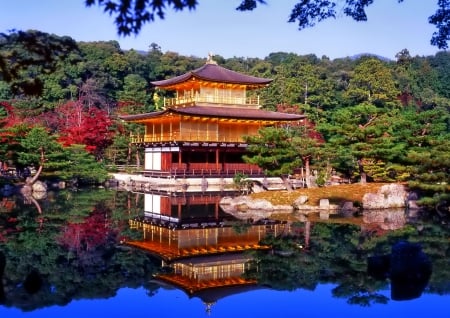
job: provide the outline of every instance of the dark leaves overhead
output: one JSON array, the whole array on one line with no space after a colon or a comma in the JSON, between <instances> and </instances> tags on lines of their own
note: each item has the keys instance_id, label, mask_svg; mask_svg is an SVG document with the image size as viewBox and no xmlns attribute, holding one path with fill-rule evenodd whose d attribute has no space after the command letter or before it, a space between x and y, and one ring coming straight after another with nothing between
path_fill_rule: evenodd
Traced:
<instances>
[{"instance_id":1,"label":"dark leaves overhead","mask_svg":"<svg viewBox=\"0 0 450 318\"><path fill-rule=\"evenodd\" d=\"M367 21L366 9L369 5L373 4L374 0L347 0L343 1L317 0L300 0L294 7L289 18L288 22L298 22L298 26L300 30L305 28L314 26L318 22L322 21L329 18L336 18L338 12L342 12L356 21ZM343 3L341 8L336 7L339 3ZM404 1L402 0L398 0L399 3Z\"/></svg>"},{"instance_id":2,"label":"dark leaves overhead","mask_svg":"<svg viewBox=\"0 0 450 318\"><path fill-rule=\"evenodd\" d=\"M434 32L431 41L430 41L432 45L436 46L441 49L448 49L448 42L450 39L450 0L438 0L438 9L435 14L429 17L429 23L436 25L438 31Z\"/></svg>"},{"instance_id":3,"label":"dark leaves overhead","mask_svg":"<svg viewBox=\"0 0 450 318\"><path fill-rule=\"evenodd\" d=\"M96 5L103 7L104 11L115 17L115 21L119 35L127 36L133 34L138 34L145 23L152 22L157 18L164 19L166 12L170 9L177 11L181 11L185 9L194 10L198 7L198 0L85 0L86 6ZM288 22L297 22L299 30L316 25L316 23L320 22L329 18L335 18L341 13L352 18L356 21L368 21L365 9L374 3L374 0L298 0L291 12L289 16ZM431 44L436 46L440 49L446 49L448 45L450 30L450 0L438 0L438 9L435 14L429 18L429 23L436 25L437 29L431 40ZM259 4L266 4L267 0L241 0L236 10L241 11L250 11L256 9ZM398 4L405 0L397 0Z\"/></svg>"},{"instance_id":4,"label":"dark leaves overhead","mask_svg":"<svg viewBox=\"0 0 450 318\"><path fill-rule=\"evenodd\" d=\"M0 33L0 79L10 84L12 91L16 94L37 95L41 93L43 88L42 83L38 76L39 73L51 73L55 68L58 61L67 57L71 51L78 50L76 41L67 36L61 37L34 30L26 31L13 31L8 34L4 33Z\"/></svg>"},{"instance_id":5,"label":"dark leaves overhead","mask_svg":"<svg viewBox=\"0 0 450 318\"><path fill-rule=\"evenodd\" d=\"M313 27L316 23L331 17L336 18L336 13L335 9L336 5L333 1L320 1L302 0L295 5L290 15L288 22L293 22L297 21L298 23L299 30L309 27Z\"/></svg>"},{"instance_id":6,"label":"dark leaves overhead","mask_svg":"<svg viewBox=\"0 0 450 318\"><path fill-rule=\"evenodd\" d=\"M374 0L346 0L346 5L347 5L344 9L344 13L348 16L352 17L354 20L359 21L367 21L367 16L365 12L365 8L372 4Z\"/></svg>"},{"instance_id":7,"label":"dark leaves overhead","mask_svg":"<svg viewBox=\"0 0 450 318\"><path fill-rule=\"evenodd\" d=\"M133 34L138 34L145 23L155 21L156 18L164 19L166 11L171 8L175 11L181 11L186 8L190 10L196 9L198 3L197 0L85 0L86 6L91 6L97 4L104 9L105 12L115 17L115 22L119 35L127 36Z\"/></svg>"},{"instance_id":8,"label":"dark leaves overhead","mask_svg":"<svg viewBox=\"0 0 450 318\"><path fill-rule=\"evenodd\" d=\"M262 4L266 4L267 3L263 0L243 0L240 5L236 8L236 10L241 11L250 11L256 8L258 2Z\"/></svg>"}]
</instances>

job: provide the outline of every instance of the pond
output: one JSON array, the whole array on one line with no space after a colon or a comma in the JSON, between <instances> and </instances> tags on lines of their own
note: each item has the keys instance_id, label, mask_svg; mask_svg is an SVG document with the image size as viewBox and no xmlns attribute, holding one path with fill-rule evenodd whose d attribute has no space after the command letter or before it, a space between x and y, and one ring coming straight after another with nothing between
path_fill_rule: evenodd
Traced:
<instances>
[{"instance_id":1,"label":"pond","mask_svg":"<svg viewBox=\"0 0 450 318\"><path fill-rule=\"evenodd\" d=\"M78 317L82 316L139 317L177 317L184 315L195 317L279 317L284 315L308 317L336 316L341 317L422 317L429 314L447 312L450 299L450 221L433 213L411 213L401 210L374 211L353 215L322 217L316 213L306 216L294 213L262 219L238 219L224 212L219 205L220 195L200 194L176 196L157 193L136 193L111 189L79 189L49 192L45 198L28 199L18 196L0 197L0 317Z\"/></svg>"}]
</instances>

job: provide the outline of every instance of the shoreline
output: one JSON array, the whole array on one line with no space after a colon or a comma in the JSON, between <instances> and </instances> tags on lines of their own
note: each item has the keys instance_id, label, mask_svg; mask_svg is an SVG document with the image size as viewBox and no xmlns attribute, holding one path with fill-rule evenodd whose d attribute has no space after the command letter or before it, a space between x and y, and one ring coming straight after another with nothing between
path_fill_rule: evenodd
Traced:
<instances>
[{"instance_id":1,"label":"shoreline","mask_svg":"<svg viewBox=\"0 0 450 318\"><path fill-rule=\"evenodd\" d=\"M172 193L211 192L234 192L238 191L233 179L224 177L220 178L197 177L185 178L163 177L148 177L138 174L116 173L111 173L112 178L117 182L118 186L137 191L156 191ZM263 184L268 191L286 190L282 179L278 177L266 177L262 178L248 178L256 183Z\"/></svg>"}]
</instances>

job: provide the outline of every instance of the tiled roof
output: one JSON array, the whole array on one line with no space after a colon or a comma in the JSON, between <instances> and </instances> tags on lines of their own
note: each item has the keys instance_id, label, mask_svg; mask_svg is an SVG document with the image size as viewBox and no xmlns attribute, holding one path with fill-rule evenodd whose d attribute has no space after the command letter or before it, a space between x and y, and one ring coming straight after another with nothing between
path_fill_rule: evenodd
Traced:
<instances>
[{"instance_id":1,"label":"tiled roof","mask_svg":"<svg viewBox=\"0 0 450 318\"><path fill-rule=\"evenodd\" d=\"M163 111L158 111L154 112L137 114L129 115L120 115L119 118L126 121L136 121L145 119L156 118L168 112L167 110Z\"/></svg>"},{"instance_id":2,"label":"tiled roof","mask_svg":"<svg viewBox=\"0 0 450 318\"><path fill-rule=\"evenodd\" d=\"M255 120L291 121L294 121L302 119L306 117L305 115L292 114L270 111L259 109L253 109L226 107L202 106L191 106L187 107L171 108L164 111L155 112L142 114L121 116L120 118L126 121L132 121L156 118L167 113L171 113L183 115L218 118L250 119Z\"/></svg>"},{"instance_id":3,"label":"tiled roof","mask_svg":"<svg viewBox=\"0 0 450 318\"><path fill-rule=\"evenodd\" d=\"M200 79L205 81L223 83L235 84L252 85L258 85L262 86L270 83L272 79L261 78L248 75L233 71L220 66L216 64L208 63L201 67L192 71L176 77L164 80L151 82L154 86L161 87L171 86L177 84L185 82L192 78Z\"/></svg>"},{"instance_id":4,"label":"tiled roof","mask_svg":"<svg viewBox=\"0 0 450 318\"><path fill-rule=\"evenodd\" d=\"M275 120L297 120L301 119L305 117L304 115L300 115L277 112L264 110L261 109L243 108L221 107L207 106L194 106L190 107L182 107L172 110L176 113L187 115L193 115L209 117L231 118L242 119L252 119Z\"/></svg>"}]
</instances>

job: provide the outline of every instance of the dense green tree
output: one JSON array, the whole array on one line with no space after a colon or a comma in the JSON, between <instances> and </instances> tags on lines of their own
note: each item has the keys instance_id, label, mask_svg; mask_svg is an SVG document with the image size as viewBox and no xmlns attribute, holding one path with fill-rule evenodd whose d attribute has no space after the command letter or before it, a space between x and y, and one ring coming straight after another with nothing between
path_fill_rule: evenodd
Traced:
<instances>
[{"instance_id":1,"label":"dense green tree","mask_svg":"<svg viewBox=\"0 0 450 318\"><path fill-rule=\"evenodd\" d=\"M123 86L123 78L127 69L126 60L123 56L123 53L117 41L100 41L96 42L80 42L79 46L84 58L83 62L79 64L79 70L82 75L82 83L80 83L78 90L78 99L83 101L88 107L94 106L105 110L110 113L115 99L115 91Z\"/></svg>"},{"instance_id":2,"label":"dense green tree","mask_svg":"<svg viewBox=\"0 0 450 318\"><path fill-rule=\"evenodd\" d=\"M312 180L310 170L310 163L320 155L320 144L319 140L311 136L310 131L311 129L305 126L290 126L288 127L267 127L259 130L259 136L246 136L245 139L248 144L249 154L243 157L245 161L250 163L255 164L264 169L267 175L280 176L286 181L287 175L293 174L294 170L301 167L305 168L305 178L308 188L316 185Z\"/></svg>"},{"instance_id":3,"label":"dense green tree","mask_svg":"<svg viewBox=\"0 0 450 318\"><path fill-rule=\"evenodd\" d=\"M160 56L160 61L159 66L157 70L157 74L161 78L156 78L152 80L160 79L164 79L176 76L181 75L189 71L200 67L204 64L205 60L194 57L183 56L178 53L168 51Z\"/></svg>"},{"instance_id":4,"label":"dense green tree","mask_svg":"<svg viewBox=\"0 0 450 318\"><path fill-rule=\"evenodd\" d=\"M121 111L125 111L130 114L137 113L143 113L148 112L152 110L149 105L149 97L148 91L149 89L147 81L144 78L137 74L130 74L124 77L124 81L123 90L117 92L117 96L119 103L121 106Z\"/></svg>"},{"instance_id":5,"label":"dense green tree","mask_svg":"<svg viewBox=\"0 0 450 318\"><path fill-rule=\"evenodd\" d=\"M349 159L358 166L358 169L361 183L367 182L367 172L364 166L372 160L376 161L379 160L386 162L387 159L401 151L401 144L396 146L389 131L389 119L391 118L389 113L371 104L365 103L354 106L342 108L334 111L329 122L318 124L318 130L323 133L327 142L327 147L334 149L333 154L345 154L350 155Z\"/></svg>"},{"instance_id":6,"label":"dense green tree","mask_svg":"<svg viewBox=\"0 0 450 318\"><path fill-rule=\"evenodd\" d=\"M428 108L433 105L440 94L440 83L437 70L430 64L432 59L421 57L410 57L408 50L404 49L396 55L397 59L396 64L394 67L394 77L400 92L400 100L403 105L409 105Z\"/></svg>"},{"instance_id":7,"label":"dense green tree","mask_svg":"<svg viewBox=\"0 0 450 318\"><path fill-rule=\"evenodd\" d=\"M267 175L272 176L282 176L283 180L287 183L287 175L292 174L295 168L301 167L302 163L294 148L290 146L291 142L291 135L287 129L282 129L275 127L267 127L259 130L259 136L245 136L245 140L248 144L248 150L250 154L243 157L246 162L258 165L260 167L264 170Z\"/></svg>"},{"instance_id":8,"label":"dense green tree","mask_svg":"<svg viewBox=\"0 0 450 318\"><path fill-rule=\"evenodd\" d=\"M30 129L20 141L20 143L22 150L18 152L18 162L24 166L29 166L35 168L37 172L29 182L31 184L38 179L45 166L49 170L57 169L57 170L66 165L60 162L62 150L62 146L56 141L56 136L49 134L46 128L37 126Z\"/></svg>"},{"instance_id":9,"label":"dense green tree","mask_svg":"<svg viewBox=\"0 0 450 318\"><path fill-rule=\"evenodd\" d=\"M30 185L43 175L47 178L56 177L65 180L71 180L75 179L81 182L101 182L105 181L107 177L106 170L102 164L96 161L94 156L85 151L85 146L74 145L66 148L57 142L57 136L49 133L47 129L43 127L37 126L31 128L23 125L17 125L8 130L13 134L5 145L8 147L4 149L8 155L5 159L14 166L19 167L31 167L36 170L36 174L26 182Z\"/></svg>"},{"instance_id":10,"label":"dense green tree","mask_svg":"<svg viewBox=\"0 0 450 318\"><path fill-rule=\"evenodd\" d=\"M102 183L106 181L108 177L106 169L103 163L96 160L93 154L86 152L85 145L72 144L72 145L63 149L65 162L66 164L64 169L58 169L57 176L64 180L70 180L75 181L79 185L93 183Z\"/></svg>"},{"instance_id":11,"label":"dense green tree","mask_svg":"<svg viewBox=\"0 0 450 318\"><path fill-rule=\"evenodd\" d=\"M392 107L397 105L399 92L395 84L391 70L378 59L369 57L361 60L360 64L355 67L354 72L349 82L349 85L345 93L345 94L349 100L349 105L367 102L380 107Z\"/></svg>"},{"instance_id":12,"label":"dense green tree","mask_svg":"<svg viewBox=\"0 0 450 318\"><path fill-rule=\"evenodd\" d=\"M45 101L43 107L47 110L52 109L59 104L67 100L72 100L78 98L78 90L82 82L83 75L79 66L84 63L84 59L80 51L75 51L68 54L68 55L63 61L58 61L55 70L48 74L44 74L43 79L44 87L41 97L42 101Z\"/></svg>"},{"instance_id":13,"label":"dense green tree","mask_svg":"<svg viewBox=\"0 0 450 318\"><path fill-rule=\"evenodd\" d=\"M325 181L321 176L323 176L324 167L320 167L317 163L322 154L321 140L315 136L312 128L305 125L300 125L290 128L290 132L292 135L291 146L297 154L297 155L301 160L302 166L305 170L305 182L307 187L310 188L319 185L324 185ZM312 176L311 171L311 164L315 164L316 171L320 171L318 176Z\"/></svg>"},{"instance_id":14,"label":"dense green tree","mask_svg":"<svg viewBox=\"0 0 450 318\"><path fill-rule=\"evenodd\" d=\"M130 145L129 140L129 134L116 134L113 139L113 142L111 146L107 148L105 155L105 161L109 164L113 166L124 165L122 166L131 165L131 156L132 148L136 153L136 149Z\"/></svg>"},{"instance_id":15,"label":"dense green tree","mask_svg":"<svg viewBox=\"0 0 450 318\"><path fill-rule=\"evenodd\" d=\"M9 100L13 98L13 95L10 86L4 81L0 81L0 100Z\"/></svg>"},{"instance_id":16,"label":"dense green tree","mask_svg":"<svg viewBox=\"0 0 450 318\"><path fill-rule=\"evenodd\" d=\"M418 112L410 112L406 123L400 128L403 132L402 137L408 142L408 146L404 166L408 166L411 170L410 187L421 192L422 202L425 206L435 207L439 211L446 210L450 205L450 188L448 184L450 177L450 155L448 150L450 145L450 112L448 106L425 110Z\"/></svg>"},{"instance_id":17,"label":"dense green tree","mask_svg":"<svg viewBox=\"0 0 450 318\"><path fill-rule=\"evenodd\" d=\"M261 63L257 64L264 72L254 74L274 79L271 85L262 91L261 96L264 102L264 107L268 109L275 110L279 104L284 105L304 105L305 109L317 108L333 104L333 84L330 78L326 74L326 72L320 60L313 56L299 56L292 53L288 54L276 53L272 53L266 60L265 64Z\"/></svg>"},{"instance_id":18,"label":"dense green tree","mask_svg":"<svg viewBox=\"0 0 450 318\"><path fill-rule=\"evenodd\" d=\"M22 150L20 143L20 139L25 136L29 129L28 125L20 124L15 122L11 125L6 125L0 128L0 162L2 162L2 169L5 169L4 163L8 167L14 168L14 167L18 162L18 151Z\"/></svg>"},{"instance_id":19,"label":"dense green tree","mask_svg":"<svg viewBox=\"0 0 450 318\"><path fill-rule=\"evenodd\" d=\"M438 95L446 98L450 100L450 52L445 51L439 52L434 56L430 58L430 64L433 69L436 73L436 80L437 86L435 90Z\"/></svg>"},{"instance_id":20,"label":"dense green tree","mask_svg":"<svg viewBox=\"0 0 450 318\"><path fill-rule=\"evenodd\" d=\"M4 33L0 33L0 79L10 84L11 91L15 95L41 95L44 86L42 78L44 74L49 74L55 70L59 61L64 59L73 51L78 51L77 43L71 38L67 36L60 37L56 35L52 35L36 30L30 30L28 31L14 31L8 34Z\"/></svg>"},{"instance_id":21,"label":"dense green tree","mask_svg":"<svg viewBox=\"0 0 450 318\"><path fill-rule=\"evenodd\" d=\"M149 49L147 53L144 57L145 64L147 68L146 70L147 72L144 77L148 77L149 79L154 80L161 78L161 77L159 69L159 65L161 64L161 58L163 54L159 45L155 43L151 43L149 46Z\"/></svg>"}]
</instances>

